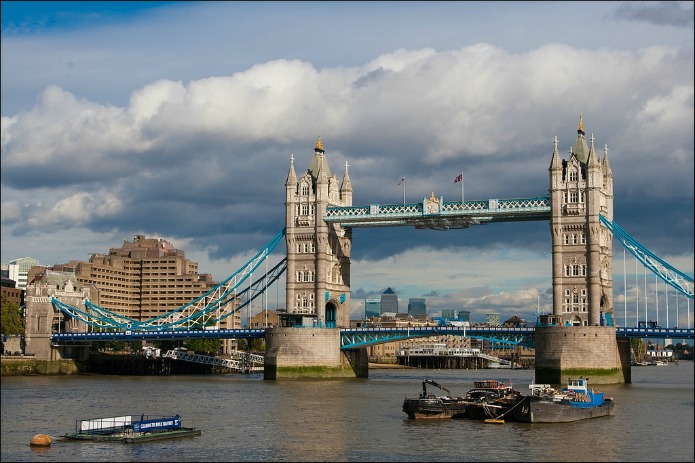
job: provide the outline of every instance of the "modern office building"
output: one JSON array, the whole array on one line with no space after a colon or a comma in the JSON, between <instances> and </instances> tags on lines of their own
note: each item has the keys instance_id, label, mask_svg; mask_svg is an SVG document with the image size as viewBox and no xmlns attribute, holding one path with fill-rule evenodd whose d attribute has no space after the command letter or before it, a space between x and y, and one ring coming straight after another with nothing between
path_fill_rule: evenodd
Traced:
<instances>
[{"instance_id":1,"label":"modern office building","mask_svg":"<svg viewBox=\"0 0 695 463\"><path fill-rule=\"evenodd\" d=\"M425 298L410 298L408 304L408 314L414 316L422 316L427 315L427 310Z\"/></svg>"},{"instance_id":2,"label":"modern office building","mask_svg":"<svg viewBox=\"0 0 695 463\"><path fill-rule=\"evenodd\" d=\"M470 311L466 310L442 309L442 318L449 320L453 320L460 321L470 322Z\"/></svg>"},{"instance_id":3,"label":"modern office building","mask_svg":"<svg viewBox=\"0 0 695 463\"><path fill-rule=\"evenodd\" d=\"M389 287L382 293L380 301L380 314L389 313L398 313L398 297L393 290Z\"/></svg>"},{"instance_id":4,"label":"modern office building","mask_svg":"<svg viewBox=\"0 0 695 463\"><path fill-rule=\"evenodd\" d=\"M486 313L486 323L491 326L500 326L501 322L500 321L500 314L498 313Z\"/></svg>"},{"instance_id":5,"label":"modern office building","mask_svg":"<svg viewBox=\"0 0 695 463\"><path fill-rule=\"evenodd\" d=\"M25 290L26 288L28 271L33 267L39 265L39 261L37 259L30 257L24 257L22 258L16 259L10 262L8 266L8 277L16 282L16 287Z\"/></svg>"},{"instance_id":6,"label":"modern office building","mask_svg":"<svg viewBox=\"0 0 695 463\"><path fill-rule=\"evenodd\" d=\"M380 307L381 307L381 298L366 298L365 301L365 319L369 319L373 317L379 317L381 313Z\"/></svg>"}]
</instances>

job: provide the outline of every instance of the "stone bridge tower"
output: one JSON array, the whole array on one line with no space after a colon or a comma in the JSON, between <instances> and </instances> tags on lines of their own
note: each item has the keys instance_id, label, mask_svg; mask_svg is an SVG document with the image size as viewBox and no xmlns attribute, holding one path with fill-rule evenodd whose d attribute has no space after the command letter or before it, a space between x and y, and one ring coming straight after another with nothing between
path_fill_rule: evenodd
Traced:
<instances>
[{"instance_id":1,"label":"stone bridge tower","mask_svg":"<svg viewBox=\"0 0 695 463\"><path fill-rule=\"evenodd\" d=\"M553 314L569 325L596 326L602 324L613 324L612 263L612 233L600 223L599 216L603 215L608 220L613 220L613 175L608 159L608 148L605 146L602 160L594 148L594 135L587 146L581 113L576 138L567 160L561 160L558 151L556 137L550 168L551 219L550 224L552 240Z\"/></svg>"},{"instance_id":2,"label":"stone bridge tower","mask_svg":"<svg viewBox=\"0 0 695 463\"><path fill-rule=\"evenodd\" d=\"M264 378L270 380L303 377L325 378L330 377L368 377L368 356L365 348L341 350L340 328L348 328L350 320L350 257L352 241L352 229L344 229L337 224L328 224L323 220L327 207L352 206L352 190L346 162L342 185L336 175L332 174L327 162L323 144L319 135L308 169L298 177L295 171L292 155L286 183L286 236L287 258L286 283L286 313L281 315L281 326L267 329Z\"/></svg>"},{"instance_id":3,"label":"stone bridge tower","mask_svg":"<svg viewBox=\"0 0 695 463\"><path fill-rule=\"evenodd\" d=\"M332 328L349 327L350 313L350 256L352 241L352 229L344 229L338 224L328 224L323 220L328 206L352 206L352 190L346 162L342 185L336 174L331 174L320 135L315 146L313 158L307 170L297 178L292 157L286 184L286 242L287 248L286 305L288 314L296 314L295 320L311 321L314 326Z\"/></svg>"},{"instance_id":4,"label":"stone bridge tower","mask_svg":"<svg viewBox=\"0 0 695 463\"><path fill-rule=\"evenodd\" d=\"M593 135L587 145L581 113L576 138L567 160L561 160L558 150L556 137L549 171L550 176L552 263L553 313L541 319L535 330L535 378L537 382L563 385L569 377L590 376L593 384L603 384L631 382L630 347L628 338L617 339L613 316L612 251L612 234L600 221L600 216L613 221L613 176L605 146L602 160L595 149Z\"/></svg>"}]
</instances>

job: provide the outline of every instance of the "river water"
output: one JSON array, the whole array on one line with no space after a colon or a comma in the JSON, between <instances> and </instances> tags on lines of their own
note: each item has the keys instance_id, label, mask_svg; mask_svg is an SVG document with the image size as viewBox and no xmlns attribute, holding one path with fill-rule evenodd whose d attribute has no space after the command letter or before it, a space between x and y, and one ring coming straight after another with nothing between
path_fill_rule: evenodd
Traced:
<instances>
[{"instance_id":1,"label":"river water","mask_svg":"<svg viewBox=\"0 0 695 463\"><path fill-rule=\"evenodd\" d=\"M632 368L633 382L627 385L593 386L615 399L614 416L571 423L547 424L494 424L464 420L408 420L401 408L403 399L419 395L422 378L433 378L456 395L464 395L476 379L512 380L514 387L526 394L534 370L466 370L370 369L368 379L264 381L262 375L138 376L50 376L2 377L1 461L129 461L513 461L694 461L694 370L692 361L681 361L677 364ZM46 448L30 447L30 439L38 433L55 437L74 431L76 419L130 415L182 415L183 425L202 430L200 437L137 444L57 442Z\"/></svg>"}]
</instances>

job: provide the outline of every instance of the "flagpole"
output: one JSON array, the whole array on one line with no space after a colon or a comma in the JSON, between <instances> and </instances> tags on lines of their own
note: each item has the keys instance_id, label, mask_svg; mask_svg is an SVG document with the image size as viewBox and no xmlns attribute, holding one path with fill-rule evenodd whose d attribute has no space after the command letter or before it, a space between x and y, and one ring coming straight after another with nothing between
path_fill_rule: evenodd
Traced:
<instances>
[{"instance_id":1,"label":"flagpole","mask_svg":"<svg viewBox=\"0 0 695 463\"><path fill-rule=\"evenodd\" d=\"M403 205L405 205L406 191L406 179L407 178L403 177Z\"/></svg>"},{"instance_id":2,"label":"flagpole","mask_svg":"<svg viewBox=\"0 0 695 463\"><path fill-rule=\"evenodd\" d=\"M464 201L464 187L463 170L461 173L461 180L462 198L462 204Z\"/></svg>"}]
</instances>

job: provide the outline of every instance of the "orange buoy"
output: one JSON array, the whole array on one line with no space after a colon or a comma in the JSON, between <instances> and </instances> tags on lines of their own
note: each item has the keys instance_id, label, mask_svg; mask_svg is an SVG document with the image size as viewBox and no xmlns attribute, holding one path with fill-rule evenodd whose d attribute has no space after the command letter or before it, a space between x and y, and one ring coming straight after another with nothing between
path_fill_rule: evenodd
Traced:
<instances>
[{"instance_id":1,"label":"orange buoy","mask_svg":"<svg viewBox=\"0 0 695 463\"><path fill-rule=\"evenodd\" d=\"M50 437L50 436L43 434L36 434L31 440L30 445L35 446L46 447L51 445L52 441Z\"/></svg>"}]
</instances>

